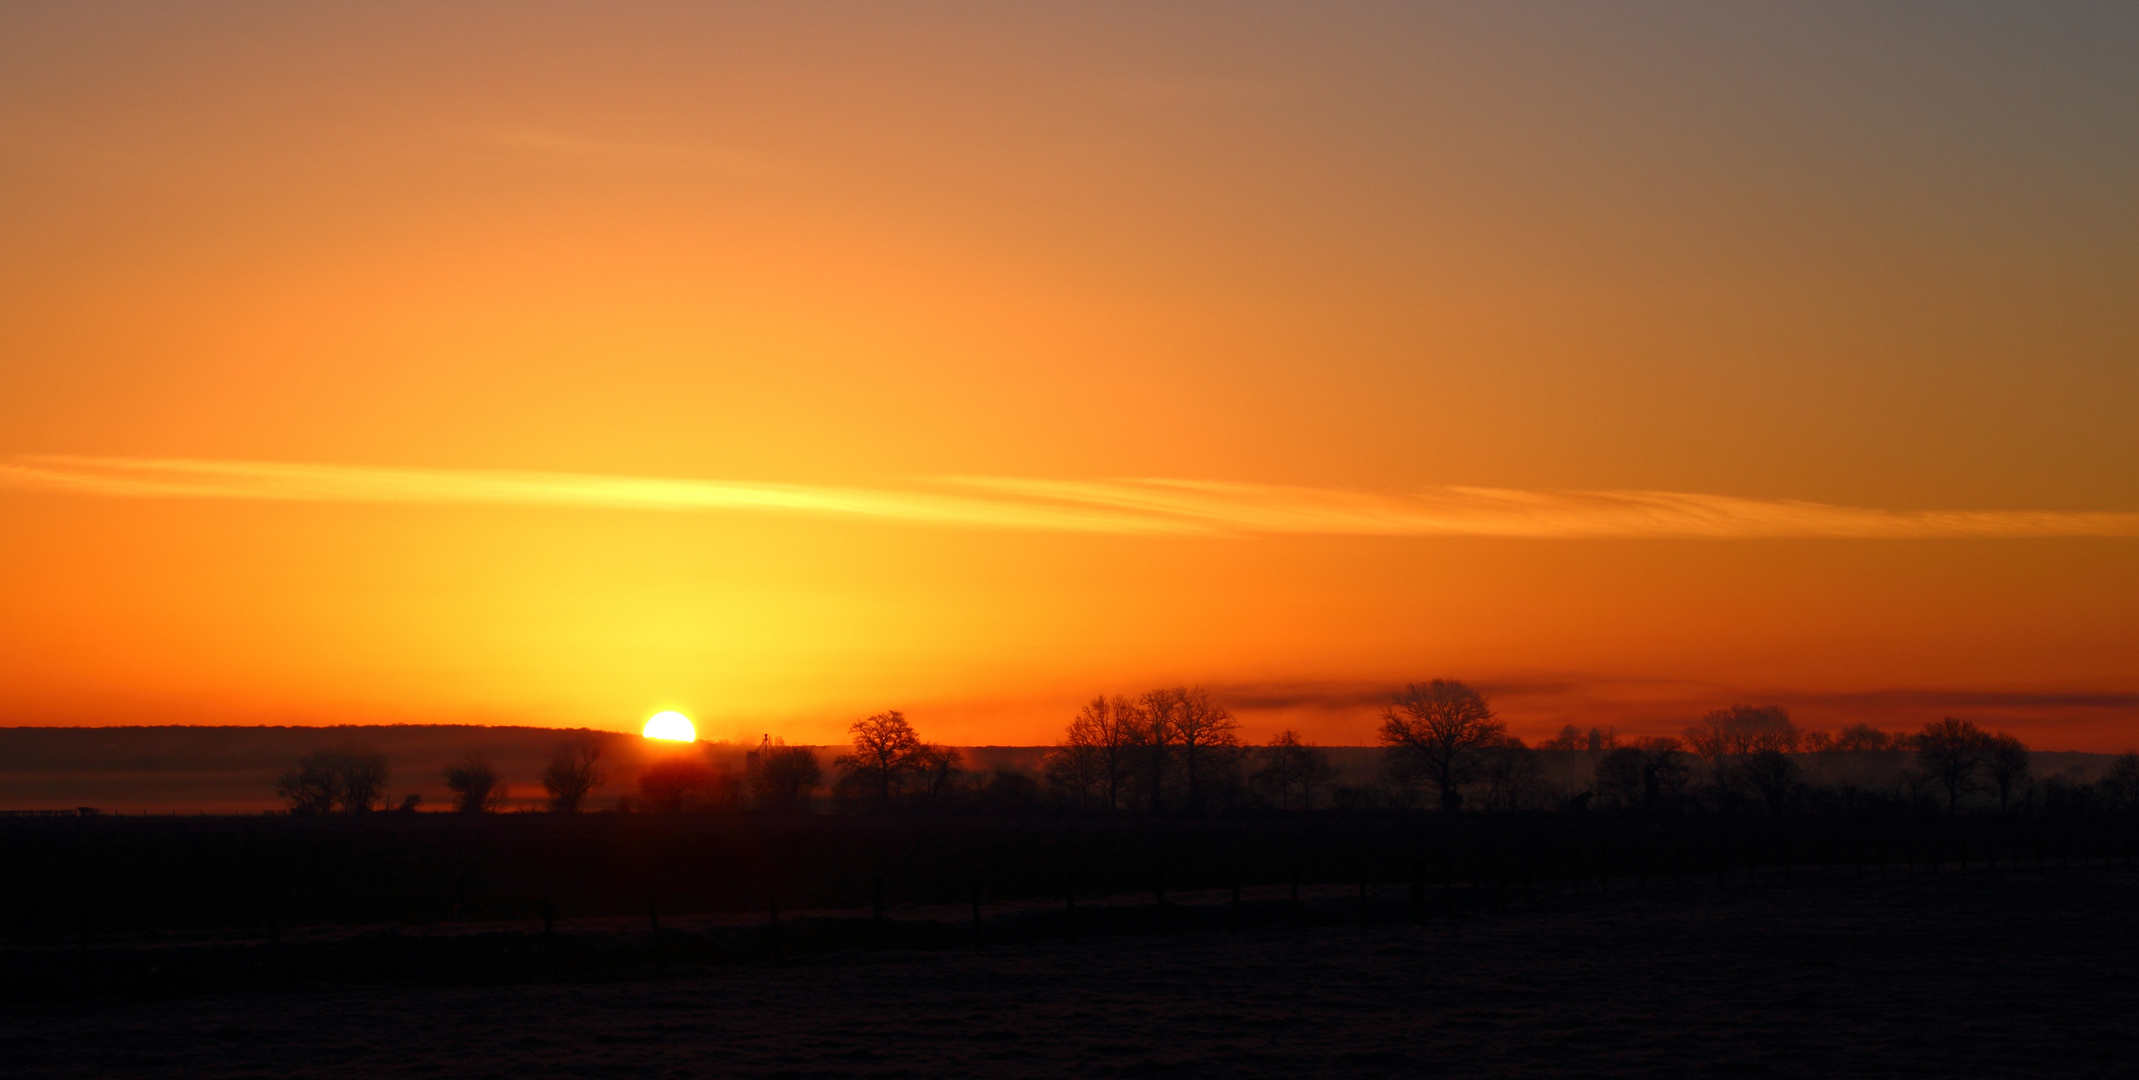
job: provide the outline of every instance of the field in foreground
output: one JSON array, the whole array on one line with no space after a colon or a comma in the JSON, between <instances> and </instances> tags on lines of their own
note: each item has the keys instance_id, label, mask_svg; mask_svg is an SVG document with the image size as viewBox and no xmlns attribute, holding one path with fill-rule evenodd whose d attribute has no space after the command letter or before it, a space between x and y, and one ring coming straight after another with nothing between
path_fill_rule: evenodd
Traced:
<instances>
[{"instance_id":1,"label":"field in foreground","mask_svg":"<svg viewBox=\"0 0 2139 1080\"><path fill-rule=\"evenodd\" d=\"M445 1076L1343 1075L2129 1075L2139 1020L2139 875L2118 865L1981 875L1821 881L1671 893L1589 895L1425 924L1108 935L969 951L832 952L798 961L681 970L650 967L587 980L476 987L300 985L155 1003L96 1002L19 1007L0 1020L0 1055L15 1076Z\"/></svg>"}]
</instances>

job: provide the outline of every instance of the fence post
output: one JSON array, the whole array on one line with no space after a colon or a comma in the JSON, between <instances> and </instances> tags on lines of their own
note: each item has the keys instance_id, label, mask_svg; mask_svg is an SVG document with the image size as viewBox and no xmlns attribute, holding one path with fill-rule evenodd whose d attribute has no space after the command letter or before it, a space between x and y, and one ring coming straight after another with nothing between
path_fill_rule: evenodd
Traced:
<instances>
[{"instance_id":1,"label":"fence post","mask_svg":"<svg viewBox=\"0 0 2139 1080\"><path fill-rule=\"evenodd\" d=\"M779 908L776 891L768 888L768 911L769 915L767 933L768 951L772 960L776 961L780 960L779 923Z\"/></svg>"},{"instance_id":2,"label":"fence post","mask_svg":"<svg viewBox=\"0 0 2139 1080\"><path fill-rule=\"evenodd\" d=\"M979 877L975 876L972 881L971 892L971 915L974 947L977 952L984 949L982 914L982 884Z\"/></svg>"},{"instance_id":3,"label":"fence post","mask_svg":"<svg viewBox=\"0 0 2139 1080\"><path fill-rule=\"evenodd\" d=\"M1241 916L1241 902L1242 886L1240 880L1240 876L1236 871L1231 889L1228 932L1236 933L1240 930Z\"/></svg>"},{"instance_id":4,"label":"fence post","mask_svg":"<svg viewBox=\"0 0 2139 1080\"><path fill-rule=\"evenodd\" d=\"M1292 868L1290 882L1290 896L1288 914L1290 926L1296 928L1300 926L1301 920L1300 897L1300 869L1296 862Z\"/></svg>"},{"instance_id":5,"label":"fence post","mask_svg":"<svg viewBox=\"0 0 2139 1080\"><path fill-rule=\"evenodd\" d=\"M884 889L882 873L872 873L872 935L874 948L882 948L884 943Z\"/></svg>"},{"instance_id":6,"label":"fence post","mask_svg":"<svg viewBox=\"0 0 2139 1080\"><path fill-rule=\"evenodd\" d=\"M1364 928L1368 922L1368 871L1363 863L1360 869L1357 902L1357 925Z\"/></svg>"},{"instance_id":7,"label":"fence post","mask_svg":"<svg viewBox=\"0 0 2139 1080\"><path fill-rule=\"evenodd\" d=\"M1074 874L1066 875L1065 884L1065 910L1066 932L1068 939L1073 942L1077 940L1078 931L1077 926L1075 900L1076 895Z\"/></svg>"},{"instance_id":8,"label":"fence post","mask_svg":"<svg viewBox=\"0 0 2139 1080\"><path fill-rule=\"evenodd\" d=\"M1417 925L1424 923L1425 892L1424 877L1424 859L1415 859L1412 865L1411 887L1412 924Z\"/></svg>"}]
</instances>

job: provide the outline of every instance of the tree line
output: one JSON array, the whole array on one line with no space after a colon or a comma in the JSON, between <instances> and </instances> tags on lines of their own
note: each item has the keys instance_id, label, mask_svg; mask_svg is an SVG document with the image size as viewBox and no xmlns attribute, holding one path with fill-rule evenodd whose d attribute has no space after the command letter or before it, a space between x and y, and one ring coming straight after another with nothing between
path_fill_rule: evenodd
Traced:
<instances>
[{"instance_id":1,"label":"tree line","mask_svg":"<svg viewBox=\"0 0 2139 1080\"><path fill-rule=\"evenodd\" d=\"M1169 816L1311 810L1584 811L1654 814L1726 812L1780 815L1809 810L1931 806L1952 815L1971 805L2008 812L2022 806L2139 808L2139 752L2122 755L2096 783L2032 775L2029 749L2016 736L1946 717L1906 734L1856 724L1834 733L1801 729L1780 706L1736 705L1707 713L1676 736L1621 739L1613 729L1568 727L1533 746L1507 732L1485 696L1458 680L1407 685L1384 706L1377 735L1383 751L1372 778L1341 778L1328 753L1286 729L1258 747L1242 743L1234 717L1209 689L1184 686L1093 698L1080 708L1036 769L967 770L958 750L924 739L900 710L878 713L850 724L851 750L835 756L829 776L815 749L767 739L736 772L707 756L675 755L644 768L616 809L808 813L822 788L835 812L1029 813L1042 811ZM378 810L387 779L384 757L357 751L324 751L309 756L276 784L295 814ZM576 812L605 780L600 743L584 736L561 743L540 779L550 811ZM507 785L487 763L470 759L444 771L455 811L479 813L502 807Z\"/></svg>"}]
</instances>

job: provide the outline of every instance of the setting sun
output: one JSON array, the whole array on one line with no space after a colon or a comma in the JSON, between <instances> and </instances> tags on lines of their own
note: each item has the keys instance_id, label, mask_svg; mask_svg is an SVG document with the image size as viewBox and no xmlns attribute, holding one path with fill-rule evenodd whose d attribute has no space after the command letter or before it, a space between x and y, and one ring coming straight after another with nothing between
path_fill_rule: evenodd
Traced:
<instances>
[{"instance_id":1,"label":"setting sun","mask_svg":"<svg viewBox=\"0 0 2139 1080\"><path fill-rule=\"evenodd\" d=\"M694 725L685 715L674 711L663 711L650 718L646 723L643 730L644 737L650 739L685 742L694 742L696 738Z\"/></svg>"}]
</instances>

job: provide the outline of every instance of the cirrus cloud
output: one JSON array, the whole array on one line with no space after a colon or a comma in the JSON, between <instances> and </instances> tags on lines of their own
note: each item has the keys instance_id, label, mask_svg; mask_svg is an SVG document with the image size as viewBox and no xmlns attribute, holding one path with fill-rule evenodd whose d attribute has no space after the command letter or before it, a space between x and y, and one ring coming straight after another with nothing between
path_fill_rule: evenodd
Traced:
<instances>
[{"instance_id":1,"label":"cirrus cloud","mask_svg":"<svg viewBox=\"0 0 2139 1080\"><path fill-rule=\"evenodd\" d=\"M1120 534L1175 535L1296 534L1419 537L1594 538L1836 538L1863 539L2104 537L2139 538L2139 512L1985 511L1895 511L1794 500L1643 490L1571 491L1442 486L1405 493L1163 478L1064 480L974 476L937 477L884 486L852 486L534 471L391 467L229 460L31 455L0 464L0 487L114 497L569 507L618 510L802 514L920 525Z\"/></svg>"}]
</instances>

